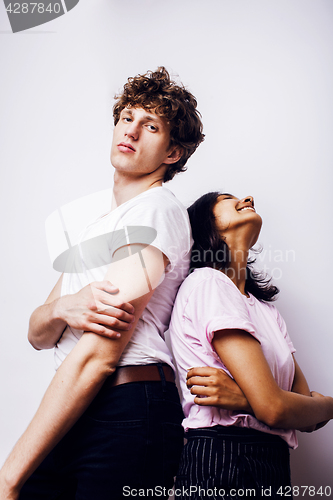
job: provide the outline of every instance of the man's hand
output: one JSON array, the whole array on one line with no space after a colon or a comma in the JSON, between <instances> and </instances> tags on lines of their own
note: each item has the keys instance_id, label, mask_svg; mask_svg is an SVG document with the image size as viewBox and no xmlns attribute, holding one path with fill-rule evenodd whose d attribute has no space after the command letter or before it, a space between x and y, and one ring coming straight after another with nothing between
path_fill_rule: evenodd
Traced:
<instances>
[{"instance_id":1,"label":"man's hand","mask_svg":"<svg viewBox=\"0 0 333 500\"><path fill-rule=\"evenodd\" d=\"M196 367L188 370L187 377L187 386L192 394L196 395L194 402L199 405L204 406L216 406L227 410L253 414L253 411L243 393L234 380L226 374L224 370L210 367Z\"/></svg>"},{"instance_id":2,"label":"man's hand","mask_svg":"<svg viewBox=\"0 0 333 500\"><path fill-rule=\"evenodd\" d=\"M70 327L85 331L89 331L110 338L119 338L121 334L116 330L129 330L134 320L134 307L129 303L122 302L117 296L119 289L114 286L108 281L94 282L88 285L75 294L63 296L58 300L57 307L57 313Z\"/></svg>"},{"instance_id":3,"label":"man's hand","mask_svg":"<svg viewBox=\"0 0 333 500\"><path fill-rule=\"evenodd\" d=\"M88 331L113 339L118 339L121 331L129 331L134 321L134 307L130 304L119 298L119 289L112 285L110 281L95 282L85 287L75 294L61 297L61 289L63 276L61 276L44 304L36 309L31 316L29 324L28 340L36 350L53 348L57 343L67 325L79 330Z\"/></svg>"}]
</instances>

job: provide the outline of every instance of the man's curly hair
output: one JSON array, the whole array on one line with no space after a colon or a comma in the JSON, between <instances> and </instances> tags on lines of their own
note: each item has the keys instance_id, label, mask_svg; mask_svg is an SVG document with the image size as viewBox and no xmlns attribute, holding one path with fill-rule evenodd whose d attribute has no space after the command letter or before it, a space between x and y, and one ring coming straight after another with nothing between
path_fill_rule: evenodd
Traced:
<instances>
[{"instance_id":1,"label":"man's curly hair","mask_svg":"<svg viewBox=\"0 0 333 500\"><path fill-rule=\"evenodd\" d=\"M114 125L118 123L121 112L125 107L140 108L152 111L167 120L170 124L170 146L177 145L181 146L183 152L181 157L175 164L171 164L165 173L163 181L166 182L172 179L176 173L182 172L186 170L185 164L189 158L204 139L203 128L201 120L201 116L197 108L197 102L194 96L181 84L179 85L172 81L168 72L162 65L155 72L149 71L146 74L128 78L122 93L115 96L116 102L113 108Z\"/></svg>"}]
</instances>

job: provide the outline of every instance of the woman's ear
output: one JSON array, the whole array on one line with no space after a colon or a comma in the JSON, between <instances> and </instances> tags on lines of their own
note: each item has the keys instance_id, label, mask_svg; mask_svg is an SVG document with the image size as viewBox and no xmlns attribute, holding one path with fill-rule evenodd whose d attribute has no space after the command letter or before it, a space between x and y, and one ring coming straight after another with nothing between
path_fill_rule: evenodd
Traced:
<instances>
[{"instance_id":1,"label":"woman's ear","mask_svg":"<svg viewBox=\"0 0 333 500\"><path fill-rule=\"evenodd\" d=\"M181 158L183 153L183 149L181 146L177 145L171 147L170 152L167 157L166 161L164 163L168 164L172 164L178 162L180 158Z\"/></svg>"}]
</instances>

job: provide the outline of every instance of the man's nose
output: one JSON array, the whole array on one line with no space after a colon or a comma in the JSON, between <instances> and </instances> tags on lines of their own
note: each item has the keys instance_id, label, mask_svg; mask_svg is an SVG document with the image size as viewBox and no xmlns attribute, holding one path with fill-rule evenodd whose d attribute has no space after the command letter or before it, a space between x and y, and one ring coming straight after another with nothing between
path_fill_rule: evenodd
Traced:
<instances>
[{"instance_id":1,"label":"man's nose","mask_svg":"<svg viewBox=\"0 0 333 500\"><path fill-rule=\"evenodd\" d=\"M139 125L137 122L133 121L129 123L126 128L125 133L126 136L133 139L133 140L137 140L139 136Z\"/></svg>"}]
</instances>

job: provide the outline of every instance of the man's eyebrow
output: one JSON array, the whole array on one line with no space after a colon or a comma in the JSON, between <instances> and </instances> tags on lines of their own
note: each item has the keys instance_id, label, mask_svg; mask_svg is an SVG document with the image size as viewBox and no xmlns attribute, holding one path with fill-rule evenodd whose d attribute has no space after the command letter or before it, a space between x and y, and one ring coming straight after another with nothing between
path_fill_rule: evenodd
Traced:
<instances>
[{"instance_id":1,"label":"man's eyebrow","mask_svg":"<svg viewBox=\"0 0 333 500\"><path fill-rule=\"evenodd\" d=\"M160 116L152 114L148 114L144 116L143 115L142 120L147 121L153 121L161 126L164 126L164 122L162 118ZM127 107L123 108L122 113L126 113L133 117L134 114L132 108L125 108Z\"/></svg>"},{"instance_id":2,"label":"man's eyebrow","mask_svg":"<svg viewBox=\"0 0 333 500\"><path fill-rule=\"evenodd\" d=\"M146 115L145 114L144 119L148 121L153 121L157 123L162 123L163 125L163 121L158 115L148 114L150 115Z\"/></svg>"}]
</instances>

